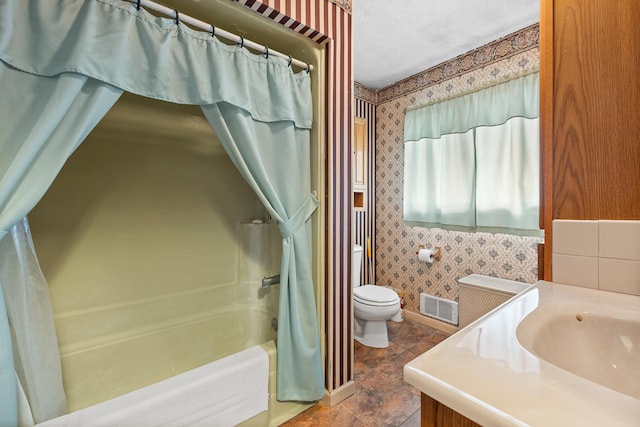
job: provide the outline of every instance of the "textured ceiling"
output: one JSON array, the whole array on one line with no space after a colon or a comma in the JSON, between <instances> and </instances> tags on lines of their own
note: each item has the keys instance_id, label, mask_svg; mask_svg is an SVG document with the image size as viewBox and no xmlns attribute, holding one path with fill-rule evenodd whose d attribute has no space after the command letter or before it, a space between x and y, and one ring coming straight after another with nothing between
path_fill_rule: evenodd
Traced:
<instances>
[{"instance_id":1,"label":"textured ceiling","mask_svg":"<svg viewBox=\"0 0 640 427\"><path fill-rule=\"evenodd\" d=\"M353 0L354 74L356 82L373 89L380 89L419 72L425 70L539 21L539 0Z\"/></svg>"}]
</instances>

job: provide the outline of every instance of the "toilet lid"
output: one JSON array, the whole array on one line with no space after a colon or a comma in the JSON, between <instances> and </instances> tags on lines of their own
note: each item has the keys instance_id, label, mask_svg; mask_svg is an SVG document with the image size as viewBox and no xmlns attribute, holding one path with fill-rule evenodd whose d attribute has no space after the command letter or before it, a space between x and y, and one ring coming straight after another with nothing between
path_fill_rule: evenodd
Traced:
<instances>
[{"instance_id":1,"label":"toilet lid","mask_svg":"<svg viewBox=\"0 0 640 427\"><path fill-rule=\"evenodd\" d=\"M396 292L391 289L382 286L370 285L355 287L353 291L355 298L364 302L377 303L394 303L398 301L399 297Z\"/></svg>"}]
</instances>

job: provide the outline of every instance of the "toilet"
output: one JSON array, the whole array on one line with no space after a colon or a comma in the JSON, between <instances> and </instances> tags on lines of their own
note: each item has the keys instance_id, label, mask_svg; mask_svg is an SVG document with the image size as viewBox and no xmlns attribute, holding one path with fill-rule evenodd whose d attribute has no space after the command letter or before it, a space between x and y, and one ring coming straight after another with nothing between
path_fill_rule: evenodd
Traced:
<instances>
[{"instance_id":1,"label":"toilet","mask_svg":"<svg viewBox=\"0 0 640 427\"><path fill-rule=\"evenodd\" d=\"M352 280L353 288L354 318L354 336L357 341L366 346L377 348L385 348L389 346L386 321L391 320L398 322L402 321L402 315L400 303L400 298L397 293L390 288L368 284L361 286L360 279L361 266L363 255L363 248L359 245L354 245L352 262L353 274Z\"/></svg>"}]
</instances>

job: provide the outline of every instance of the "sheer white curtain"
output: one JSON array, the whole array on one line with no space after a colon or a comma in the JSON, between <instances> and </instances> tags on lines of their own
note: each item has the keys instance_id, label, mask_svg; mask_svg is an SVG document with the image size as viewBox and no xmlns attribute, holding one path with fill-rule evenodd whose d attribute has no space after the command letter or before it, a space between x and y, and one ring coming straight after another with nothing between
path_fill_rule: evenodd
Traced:
<instances>
[{"instance_id":1,"label":"sheer white curtain","mask_svg":"<svg viewBox=\"0 0 640 427\"><path fill-rule=\"evenodd\" d=\"M64 413L67 409L61 374L59 353L48 292L35 258L29 247L28 228L22 219L42 197L67 159L117 100L123 91L89 77L65 72L57 77L44 77L22 72L0 60L0 130L0 214L1 268L0 283L7 315L0 319L0 351L0 386L2 390L0 402L0 425L14 425L17 420L16 372L30 404L33 418L37 423ZM15 338L12 346L9 323Z\"/></svg>"},{"instance_id":2,"label":"sheer white curtain","mask_svg":"<svg viewBox=\"0 0 640 427\"><path fill-rule=\"evenodd\" d=\"M535 230L539 228L539 120L516 117L499 126L484 126L476 129L477 180L476 185L476 223L478 227Z\"/></svg>"},{"instance_id":3,"label":"sheer white curtain","mask_svg":"<svg viewBox=\"0 0 640 427\"><path fill-rule=\"evenodd\" d=\"M7 301L6 307L12 331L12 342L16 374L19 380L18 400L23 399L22 408L18 412L18 425L29 425L35 420L42 421L66 413L67 407L62 380L62 375L55 328L53 322L53 310L50 299L48 286L40 268L31 237L27 220L23 218L19 223L13 226L8 234L0 242L0 282Z\"/></svg>"},{"instance_id":4,"label":"sheer white curtain","mask_svg":"<svg viewBox=\"0 0 640 427\"><path fill-rule=\"evenodd\" d=\"M404 220L411 221L471 227L475 226L475 201L474 182L475 178L474 131L470 130L465 133L443 135L438 138L423 138L417 141L406 141L405 146L404 183L405 196L403 200Z\"/></svg>"}]
</instances>

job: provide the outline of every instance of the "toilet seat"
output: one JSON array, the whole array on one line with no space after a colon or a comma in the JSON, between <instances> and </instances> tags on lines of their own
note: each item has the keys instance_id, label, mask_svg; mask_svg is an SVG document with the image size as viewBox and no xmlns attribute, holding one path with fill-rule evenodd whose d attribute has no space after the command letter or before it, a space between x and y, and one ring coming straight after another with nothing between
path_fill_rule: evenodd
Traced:
<instances>
[{"instance_id":1,"label":"toilet seat","mask_svg":"<svg viewBox=\"0 0 640 427\"><path fill-rule=\"evenodd\" d=\"M399 303L400 299L396 292L391 289L382 286L370 285L366 285L353 288L354 301L371 306L390 306Z\"/></svg>"}]
</instances>

